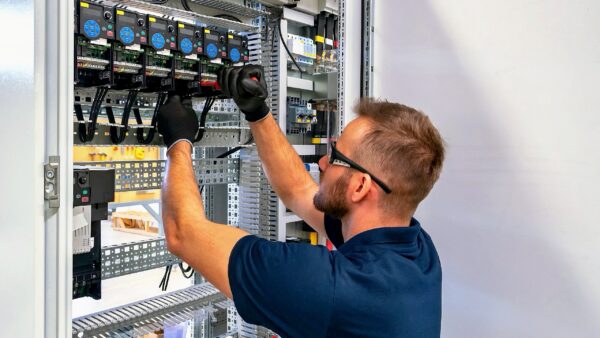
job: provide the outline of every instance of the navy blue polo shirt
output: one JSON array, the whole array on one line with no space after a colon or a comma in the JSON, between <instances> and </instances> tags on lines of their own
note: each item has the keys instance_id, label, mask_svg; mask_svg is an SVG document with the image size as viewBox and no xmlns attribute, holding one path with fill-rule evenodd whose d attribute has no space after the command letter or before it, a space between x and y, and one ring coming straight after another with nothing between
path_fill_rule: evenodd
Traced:
<instances>
[{"instance_id":1,"label":"navy blue polo shirt","mask_svg":"<svg viewBox=\"0 0 600 338\"><path fill-rule=\"evenodd\" d=\"M235 305L242 318L249 323L267 327L283 337L439 337L441 320L441 266L433 241L414 218L409 227L388 227L369 230L356 235L344 244L341 229L341 222L325 215L325 227L329 238L338 250L329 252L325 247L306 244L272 242L253 236L242 237L234 247L229 262L229 279Z\"/></svg>"}]
</instances>

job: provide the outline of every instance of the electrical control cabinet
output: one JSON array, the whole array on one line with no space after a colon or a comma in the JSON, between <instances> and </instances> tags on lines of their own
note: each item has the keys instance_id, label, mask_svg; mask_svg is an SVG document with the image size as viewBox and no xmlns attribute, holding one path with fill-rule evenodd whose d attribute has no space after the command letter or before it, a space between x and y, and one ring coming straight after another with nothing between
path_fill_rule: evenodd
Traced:
<instances>
[{"instance_id":1,"label":"electrical control cabinet","mask_svg":"<svg viewBox=\"0 0 600 338\"><path fill-rule=\"evenodd\" d=\"M167 328L185 323L188 337L278 337L268 329L245 323L225 296L168 251L161 223L160 193L166 165L165 148L157 127L158 113L169 95L176 94L186 98L196 113L200 125L194 141L193 166L208 218L216 222L229 224L269 240L325 244L283 205L266 181L248 124L233 101L224 96L216 78L223 68L251 64L263 66L270 95L267 102L282 131L300 155L311 175L317 177L316 159L326 152L327 145L341 128L341 114L335 101L343 95L336 84L344 82L338 67L324 67L324 60L331 60L337 46L329 47L328 40L335 41L337 22L329 19L330 13L323 13L321 39L316 39L317 16L282 8L277 0L271 3L215 0L187 1L189 8L180 3L137 0L65 0L74 6L74 23L59 40L74 48L67 62L73 73L61 69L58 94L62 97L59 122L64 123L64 108L72 108L72 128L60 126L60 133L67 131L72 142L61 141L63 165L72 177L62 177L72 189L72 203L61 203L60 222L70 222L54 229L68 229L68 244L47 245L55 254L54 261L68 262L60 278L55 279L56 298L47 302L62 303L51 308L66 309L59 320L48 315L46 323L57 323L57 336L138 337L148 334L167 334ZM65 208L71 220L63 221ZM63 324L66 315L69 325Z\"/></svg>"}]
</instances>

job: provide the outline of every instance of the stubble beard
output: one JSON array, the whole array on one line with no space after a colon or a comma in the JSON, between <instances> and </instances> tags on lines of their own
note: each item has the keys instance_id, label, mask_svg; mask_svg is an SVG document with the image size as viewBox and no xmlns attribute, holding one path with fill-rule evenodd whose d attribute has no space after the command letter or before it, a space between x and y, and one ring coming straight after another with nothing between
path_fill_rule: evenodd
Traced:
<instances>
[{"instance_id":1,"label":"stubble beard","mask_svg":"<svg viewBox=\"0 0 600 338\"><path fill-rule=\"evenodd\" d=\"M349 207L345 197L348 182L351 175L348 172L337 179L328 189L324 190L322 185L319 190L315 195L313 199L313 203L317 210L321 211L335 218L340 219L344 217L349 211Z\"/></svg>"}]
</instances>

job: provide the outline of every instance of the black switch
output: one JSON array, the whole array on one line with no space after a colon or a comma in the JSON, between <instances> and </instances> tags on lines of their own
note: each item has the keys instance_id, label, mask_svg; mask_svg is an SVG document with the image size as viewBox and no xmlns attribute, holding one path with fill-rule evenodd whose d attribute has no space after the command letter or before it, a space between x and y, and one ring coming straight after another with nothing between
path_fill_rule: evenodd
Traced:
<instances>
[{"instance_id":1,"label":"black switch","mask_svg":"<svg viewBox=\"0 0 600 338\"><path fill-rule=\"evenodd\" d=\"M80 176L78 180L81 185L85 185L87 182L87 177L85 176Z\"/></svg>"}]
</instances>

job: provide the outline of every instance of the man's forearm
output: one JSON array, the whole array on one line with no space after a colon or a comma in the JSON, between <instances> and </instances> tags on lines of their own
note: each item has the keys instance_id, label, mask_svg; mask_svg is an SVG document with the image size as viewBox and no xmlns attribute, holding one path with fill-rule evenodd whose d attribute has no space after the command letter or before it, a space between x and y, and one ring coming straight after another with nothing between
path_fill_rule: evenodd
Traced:
<instances>
[{"instance_id":1,"label":"man's forearm","mask_svg":"<svg viewBox=\"0 0 600 338\"><path fill-rule=\"evenodd\" d=\"M206 279L231 298L231 293L228 276L228 262L233 248L240 238L249 234L237 228L212 222L206 218L201 198L194 174L191 158L191 146L185 142L180 142L172 147L168 154L167 169L166 176L162 191L163 223L168 247L170 251L192 266L197 271L203 275Z\"/></svg>"},{"instance_id":2,"label":"man's forearm","mask_svg":"<svg viewBox=\"0 0 600 338\"><path fill-rule=\"evenodd\" d=\"M191 154L191 146L185 142L180 142L169 151L168 162L161 196L162 198L162 209L165 233L169 243L179 247L186 238L190 237L185 233L191 231L184 225L198 223L205 220L205 215L197 184L196 183L192 165Z\"/></svg>"},{"instance_id":3,"label":"man's forearm","mask_svg":"<svg viewBox=\"0 0 600 338\"><path fill-rule=\"evenodd\" d=\"M307 194L314 193L318 187L306 170L302 161L294 149L289 143L271 114L270 113L267 117L259 121L250 123L251 128L263 167L271 185L278 195L288 207L293 208L294 198L296 194Z\"/></svg>"}]
</instances>

